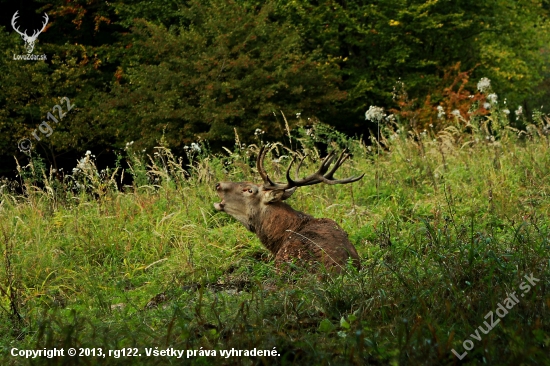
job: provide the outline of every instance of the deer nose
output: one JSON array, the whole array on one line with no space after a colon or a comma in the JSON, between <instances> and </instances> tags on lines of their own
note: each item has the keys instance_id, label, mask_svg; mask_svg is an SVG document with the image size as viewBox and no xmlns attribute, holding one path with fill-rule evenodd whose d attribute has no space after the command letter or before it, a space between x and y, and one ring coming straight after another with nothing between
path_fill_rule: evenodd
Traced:
<instances>
[{"instance_id":1,"label":"deer nose","mask_svg":"<svg viewBox=\"0 0 550 366\"><path fill-rule=\"evenodd\" d=\"M216 187L216 190L220 190L221 188L221 184L219 183L217 183L215 187Z\"/></svg>"}]
</instances>

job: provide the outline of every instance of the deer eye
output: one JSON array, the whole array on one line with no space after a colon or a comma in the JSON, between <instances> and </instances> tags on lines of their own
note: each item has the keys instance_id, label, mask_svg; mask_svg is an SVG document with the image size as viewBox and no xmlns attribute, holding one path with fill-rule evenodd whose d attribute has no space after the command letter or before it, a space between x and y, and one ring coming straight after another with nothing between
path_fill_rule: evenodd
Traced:
<instances>
[{"instance_id":1,"label":"deer eye","mask_svg":"<svg viewBox=\"0 0 550 366\"><path fill-rule=\"evenodd\" d=\"M242 191L244 193L255 194L257 193L257 189L254 187L246 187L248 188L243 188Z\"/></svg>"}]
</instances>

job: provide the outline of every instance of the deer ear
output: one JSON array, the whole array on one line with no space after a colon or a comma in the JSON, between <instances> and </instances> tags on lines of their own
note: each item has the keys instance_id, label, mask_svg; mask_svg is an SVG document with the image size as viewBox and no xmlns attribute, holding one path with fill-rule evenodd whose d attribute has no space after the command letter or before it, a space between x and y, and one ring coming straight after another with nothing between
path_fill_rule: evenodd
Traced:
<instances>
[{"instance_id":1,"label":"deer ear","mask_svg":"<svg viewBox=\"0 0 550 366\"><path fill-rule=\"evenodd\" d=\"M268 204L288 199L294 192L296 189L296 187L286 190L280 189L270 190L266 191L265 195L264 196L264 203Z\"/></svg>"},{"instance_id":2,"label":"deer ear","mask_svg":"<svg viewBox=\"0 0 550 366\"><path fill-rule=\"evenodd\" d=\"M274 203L282 200L285 194L285 191L281 189L277 189L273 190L267 190L264 195L263 202L266 204Z\"/></svg>"},{"instance_id":3,"label":"deer ear","mask_svg":"<svg viewBox=\"0 0 550 366\"><path fill-rule=\"evenodd\" d=\"M283 195L281 199L281 200L285 200L292 196L292 194L296 191L297 187L293 187L293 188L285 190Z\"/></svg>"}]
</instances>

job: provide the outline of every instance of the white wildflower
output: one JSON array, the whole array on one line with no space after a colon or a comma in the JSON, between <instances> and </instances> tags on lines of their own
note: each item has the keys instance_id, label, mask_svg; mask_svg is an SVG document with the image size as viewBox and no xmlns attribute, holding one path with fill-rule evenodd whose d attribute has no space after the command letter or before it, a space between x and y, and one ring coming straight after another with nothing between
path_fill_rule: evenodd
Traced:
<instances>
[{"instance_id":1,"label":"white wildflower","mask_svg":"<svg viewBox=\"0 0 550 366\"><path fill-rule=\"evenodd\" d=\"M91 151L89 150L87 150L85 154L87 156L91 155Z\"/></svg>"},{"instance_id":2,"label":"white wildflower","mask_svg":"<svg viewBox=\"0 0 550 366\"><path fill-rule=\"evenodd\" d=\"M450 113L456 117L461 117L461 114L459 110L457 109L454 110Z\"/></svg>"},{"instance_id":3,"label":"white wildflower","mask_svg":"<svg viewBox=\"0 0 550 366\"><path fill-rule=\"evenodd\" d=\"M511 114L510 113L510 110L508 109L504 109L503 112L507 115Z\"/></svg>"},{"instance_id":4,"label":"white wildflower","mask_svg":"<svg viewBox=\"0 0 550 366\"><path fill-rule=\"evenodd\" d=\"M91 166L89 158L90 155L89 154L85 154L87 155L83 158L79 160L77 160L77 171L81 170L83 171L89 169L91 169L92 166ZM74 172L75 172L74 168L73 171Z\"/></svg>"},{"instance_id":5,"label":"white wildflower","mask_svg":"<svg viewBox=\"0 0 550 366\"><path fill-rule=\"evenodd\" d=\"M491 107L491 104L487 102L486 101L483 105L483 108L488 109L492 108Z\"/></svg>"},{"instance_id":6,"label":"white wildflower","mask_svg":"<svg viewBox=\"0 0 550 366\"><path fill-rule=\"evenodd\" d=\"M265 133L266 132L260 129L258 127L255 131L254 135L257 136L261 135Z\"/></svg>"},{"instance_id":7,"label":"white wildflower","mask_svg":"<svg viewBox=\"0 0 550 366\"><path fill-rule=\"evenodd\" d=\"M492 93L487 96L487 101L488 99L490 103L497 103L497 99L498 97L496 93Z\"/></svg>"},{"instance_id":8,"label":"white wildflower","mask_svg":"<svg viewBox=\"0 0 550 366\"><path fill-rule=\"evenodd\" d=\"M375 122L381 122L385 115L384 111L382 107L372 106L371 105L369 109L365 114L366 120L369 120Z\"/></svg>"},{"instance_id":9,"label":"white wildflower","mask_svg":"<svg viewBox=\"0 0 550 366\"><path fill-rule=\"evenodd\" d=\"M490 79L489 79L485 77L481 78L477 85L478 90L483 93L484 92L490 88L491 84L491 83Z\"/></svg>"},{"instance_id":10,"label":"white wildflower","mask_svg":"<svg viewBox=\"0 0 550 366\"><path fill-rule=\"evenodd\" d=\"M296 118L300 118L301 114L302 113L296 113Z\"/></svg>"},{"instance_id":11,"label":"white wildflower","mask_svg":"<svg viewBox=\"0 0 550 366\"><path fill-rule=\"evenodd\" d=\"M438 113L437 118L440 119L444 117L445 117L445 112L443 107L441 106L437 106L437 109Z\"/></svg>"},{"instance_id":12,"label":"white wildflower","mask_svg":"<svg viewBox=\"0 0 550 366\"><path fill-rule=\"evenodd\" d=\"M517 121L522 114L523 112L523 110L522 106L519 106L517 110L515 111L516 117L516 119Z\"/></svg>"},{"instance_id":13,"label":"white wildflower","mask_svg":"<svg viewBox=\"0 0 550 366\"><path fill-rule=\"evenodd\" d=\"M196 143L191 143L191 148L192 150L197 152L201 152L201 150L200 146Z\"/></svg>"}]
</instances>

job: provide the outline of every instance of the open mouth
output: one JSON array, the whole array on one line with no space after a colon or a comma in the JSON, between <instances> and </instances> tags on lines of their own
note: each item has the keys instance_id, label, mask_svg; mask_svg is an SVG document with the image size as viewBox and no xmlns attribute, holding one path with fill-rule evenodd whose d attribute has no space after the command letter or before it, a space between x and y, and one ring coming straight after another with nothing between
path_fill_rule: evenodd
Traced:
<instances>
[{"instance_id":1,"label":"open mouth","mask_svg":"<svg viewBox=\"0 0 550 366\"><path fill-rule=\"evenodd\" d=\"M214 203L214 206L216 210L220 211L224 211L225 201L226 200L223 200L219 203Z\"/></svg>"}]
</instances>

